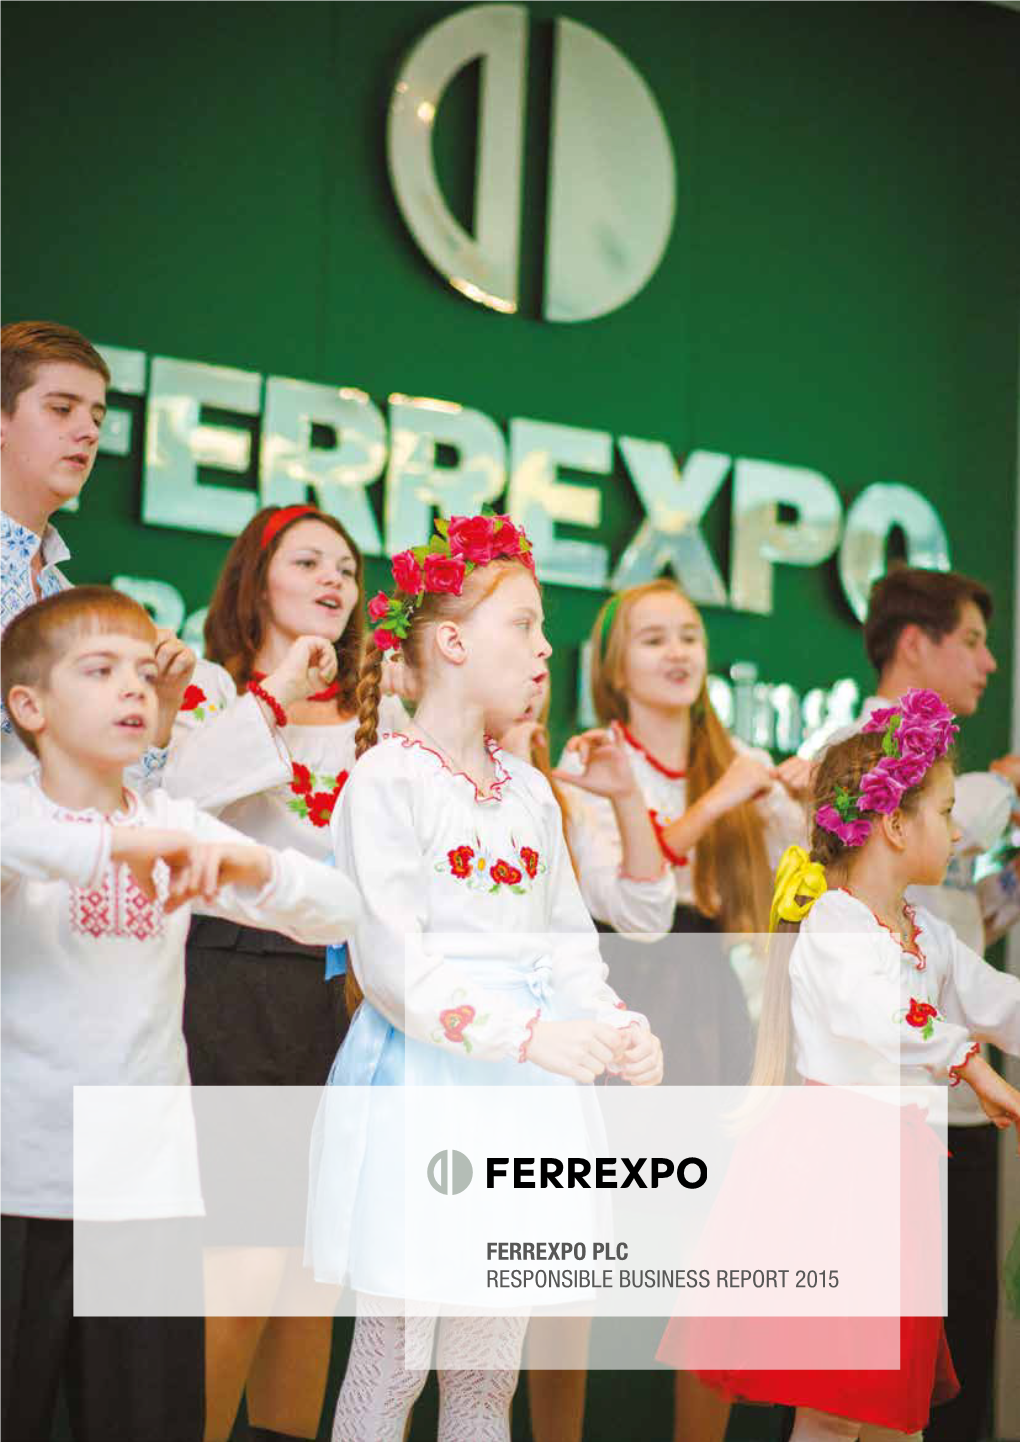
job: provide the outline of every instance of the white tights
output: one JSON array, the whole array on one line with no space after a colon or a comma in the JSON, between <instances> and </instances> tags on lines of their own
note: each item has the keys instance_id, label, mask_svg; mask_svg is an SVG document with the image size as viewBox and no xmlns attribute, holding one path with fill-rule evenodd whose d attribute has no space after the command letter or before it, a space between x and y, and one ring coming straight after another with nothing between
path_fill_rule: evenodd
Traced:
<instances>
[{"instance_id":1,"label":"white tights","mask_svg":"<svg viewBox=\"0 0 1020 1442\"><path fill-rule=\"evenodd\" d=\"M407 1418L428 1377L437 1318L425 1316L387 1316L359 1315L333 1424L332 1442L402 1442ZM436 1360L440 1397L438 1442L510 1442L509 1408L518 1380L520 1355L528 1318L504 1317L446 1317L439 1322Z\"/></svg>"},{"instance_id":2,"label":"white tights","mask_svg":"<svg viewBox=\"0 0 1020 1442\"><path fill-rule=\"evenodd\" d=\"M790 1442L859 1442L895 1442L922 1442L921 1431L909 1434L871 1424L863 1423L802 1407L797 1409L795 1423Z\"/></svg>"}]
</instances>

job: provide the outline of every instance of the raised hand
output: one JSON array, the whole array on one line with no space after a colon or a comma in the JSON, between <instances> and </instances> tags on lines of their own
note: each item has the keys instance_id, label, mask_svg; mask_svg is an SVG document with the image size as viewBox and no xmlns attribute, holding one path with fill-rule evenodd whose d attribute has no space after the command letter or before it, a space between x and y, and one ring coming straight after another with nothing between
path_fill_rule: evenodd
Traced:
<instances>
[{"instance_id":1,"label":"raised hand","mask_svg":"<svg viewBox=\"0 0 1020 1442\"><path fill-rule=\"evenodd\" d=\"M160 861L166 867L171 883L190 868L195 850L199 844L193 834L183 831L146 827L115 827L112 832L111 849L111 860L128 866L139 888L150 901L157 898L157 888L153 873L154 866Z\"/></svg>"},{"instance_id":2,"label":"raised hand","mask_svg":"<svg viewBox=\"0 0 1020 1442\"><path fill-rule=\"evenodd\" d=\"M813 790L814 780L817 770L817 763L797 756L792 756L775 767L775 779L779 781L795 801L809 800Z\"/></svg>"},{"instance_id":3,"label":"raised hand","mask_svg":"<svg viewBox=\"0 0 1020 1442\"><path fill-rule=\"evenodd\" d=\"M985 1113L998 1129L1004 1130L1012 1126L1018 1129L1018 1154L1020 1154L1020 1093L993 1069L976 1051L959 1070L959 1075L972 1087Z\"/></svg>"},{"instance_id":4,"label":"raised hand","mask_svg":"<svg viewBox=\"0 0 1020 1442\"><path fill-rule=\"evenodd\" d=\"M160 863L166 868L167 882L163 909L168 915L198 895L211 902L220 887L230 882L246 887L259 889L268 882L272 873L270 854L264 847L240 843L202 843L189 832L147 827L115 827L112 832L111 860L128 866L139 888L150 901L158 895L154 867Z\"/></svg>"},{"instance_id":5,"label":"raised hand","mask_svg":"<svg viewBox=\"0 0 1020 1442\"><path fill-rule=\"evenodd\" d=\"M731 762L724 773L710 790L725 810L758 799L768 793L776 779L776 767L765 764L750 756L738 753Z\"/></svg>"},{"instance_id":6,"label":"raised hand","mask_svg":"<svg viewBox=\"0 0 1020 1442\"><path fill-rule=\"evenodd\" d=\"M282 662L264 681L264 687L284 709L327 687L335 678L337 670L336 652L332 643L321 637L306 635L298 638L291 646Z\"/></svg>"},{"instance_id":7,"label":"raised hand","mask_svg":"<svg viewBox=\"0 0 1020 1442\"><path fill-rule=\"evenodd\" d=\"M196 897L212 902L221 887L230 883L258 891L267 884L273 874L270 852L264 847L254 844L227 842L196 843L187 865L181 866L171 879L166 910L172 910Z\"/></svg>"},{"instance_id":8,"label":"raised hand","mask_svg":"<svg viewBox=\"0 0 1020 1442\"><path fill-rule=\"evenodd\" d=\"M416 679L406 664L400 651L389 651L384 654L380 682L382 695L394 695L403 701L416 702L418 698L418 687Z\"/></svg>"},{"instance_id":9,"label":"raised hand","mask_svg":"<svg viewBox=\"0 0 1020 1442\"><path fill-rule=\"evenodd\" d=\"M552 772L556 778L598 795L613 799L632 795L638 791L638 785L625 747L622 729L614 720L608 728L593 729L572 738L565 748L579 757L583 768L581 773L557 768Z\"/></svg>"},{"instance_id":10,"label":"raised hand","mask_svg":"<svg viewBox=\"0 0 1020 1442\"><path fill-rule=\"evenodd\" d=\"M526 1051L527 1059L546 1070L583 1083L591 1083L608 1068L616 1066L627 1040L620 1029L592 1020L580 1019L569 1021L536 1023Z\"/></svg>"},{"instance_id":11,"label":"raised hand","mask_svg":"<svg viewBox=\"0 0 1020 1442\"><path fill-rule=\"evenodd\" d=\"M534 744L547 740L545 730L538 720L526 719L515 723L504 732L498 740L501 748L530 763L532 759Z\"/></svg>"},{"instance_id":12,"label":"raised hand","mask_svg":"<svg viewBox=\"0 0 1020 1442\"><path fill-rule=\"evenodd\" d=\"M157 745L164 746L169 743L172 727L185 692L192 676L196 662L196 656L172 631L165 628L156 628L157 636L155 655L157 670L155 685L157 700L157 718L154 739Z\"/></svg>"}]
</instances>

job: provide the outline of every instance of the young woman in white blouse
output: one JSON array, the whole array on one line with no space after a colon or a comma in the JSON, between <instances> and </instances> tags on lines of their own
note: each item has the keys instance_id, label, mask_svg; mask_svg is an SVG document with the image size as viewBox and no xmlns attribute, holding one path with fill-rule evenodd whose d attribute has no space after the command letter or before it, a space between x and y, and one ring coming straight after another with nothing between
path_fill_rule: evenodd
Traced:
<instances>
[{"instance_id":1,"label":"young woman in white blouse","mask_svg":"<svg viewBox=\"0 0 1020 1442\"><path fill-rule=\"evenodd\" d=\"M776 768L767 752L749 747L726 732L707 695L707 635L699 612L674 582L666 578L619 592L601 608L592 632L591 694L601 727L569 742L556 775L585 785L585 773L611 743L626 754L667 867L669 889L664 916L654 928L633 920L628 929L674 933L650 945L615 941L614 953L626 959L628 1000L661 1018L666 1084L741 1085L749 1078L753 1049L752 1028L742 987L717 933L762 932L766 929L773 868L785 847L805 833L801 797L810 769L796 758ZM600 929L622 931L617 913L634 884L625 877L618 806L593 794L583 798L592 829L587 849L598 865L580 868L580 885ZM679 1442L722 1442L730 1407L689 1373L676 1374L675 1436Z\"/></svg>"},{"instance_id":2,"label":"young woman in white blouse","mask_svg":"<svg viewBox=\"0 0 1020 1442\"><path fill-rule=\"evenodd\" d=\"M402 1442L406 1417L427 1376L435 1317L403 1315L407 1295L435 1304L479 1302L438 1241L429 1256L404 1255L403 1106L413 1087L489 1087L485 1116L491 1137L519 1121L520 1087L587 1084L613 1066L633 1085L655 1085L661 1077L661 1050L645 1019L629 1012L611 988L564 842L559 808L544 776L486 737L487 723L501 735L541 694L550 653L528 540L508 518L477 516L439 522L431 543L393 558L394 591L369 602L377 647L367 655L359 695L361 754L332 821L337 865L359 885L365 910L349 944L360 1000L331 1075L314 1152L308 1252L317 1279L348 1284L362 1300L334 1427L335 1442ZM524 1321L518 1316L444 1315L438 1327L441 1442L506 1442ZM396 645L417 687L416 717L401 735L378 736L381 656Z\"/></svg>"},{"instance_id":3,"label":"young woman in white blouse","mask_svg":"<svg viewBox=\"0 0 1020 1442\"><path fill-rule=\"evenodd\" d=\"M753 1086L783 1085L795 1073L806 1084L889 1088L967 1082L997 1127L1020 1126L1020 1096L980 1056L978 1038L1020 1055L1020 980L986 964L946 923L904 899L908 885L939 885L960 834L953 822L952 716L934 691L914 691L873 714L862 732L830 747L820 765L815 784L811 854L793 846L781 861L772 909L774 929L792 934L771 947ZM940 1315L898 1318L899 1368L828 1371L805 1363L800 1319L789 1320L790 1369L705 1371L700 1376L725 1396L797 1407L792 1442L920 1442L932 1403L950 1399L958 1389ZM933 1133L912 1123L917 1106L904 1105L900 1150L901 1258L912 1256L909 1237L939 1237L939 1179L932 1159ZM812 1319L811 1347L827 1334L830 1357L862 1355L856 1345L881 1319ZM766 1330L773 1347L782 1318L708 1323L725 1329L728 1345L746 1360L748 1330ZM669 1326L658 1354L667 1363L681 1355L683 1324ZM911 1264L924 1272L940 1260L925 1253ZM734 1194L740 1198L747 1179L734 1174Z\"/></svg>"},{"instance_id":4,"label":"young woman in white blouse","mask_svg":"<svg viewBox=\"0 0 1020 1442\"><path fill-rule=\"evenodd\" d=\"M256 841L331 861L329 820L354 762L357 682L363 640L361 556L351 537L335 518L310 506L266 507L251 520L230 548L207 614L205 648L175 725L164 780L169 793L192 799ZM322 1085L347 1025L340 977L325 979L325 949L301 947L285 937L202 917L194 922L189 936L184 1021L192 1080L197 1085ZM226 1442L245 1386L255 1438L315 1436L328 1372L331 1332L328 1318L210 1318L207 1323L207 1442ZM382 702L384 724L397 725L407 719L399 702L390 696ZM271 1181L259 1172L256 1153L250 1185L266 1198ZM295 1144L294 1166L303 1171L307 1161Z\"/></svg>"}]
</instances>

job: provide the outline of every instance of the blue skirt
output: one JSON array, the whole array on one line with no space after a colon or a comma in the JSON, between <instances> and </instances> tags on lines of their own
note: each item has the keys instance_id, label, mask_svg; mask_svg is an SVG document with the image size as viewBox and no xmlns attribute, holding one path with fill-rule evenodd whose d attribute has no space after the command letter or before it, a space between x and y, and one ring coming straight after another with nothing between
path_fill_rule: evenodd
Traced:
<instances>
[{"instance_id":1,"label":"blue skirt","mask_svg":"<svg viewBox=\"0 0 1020 1442\"><path fill-rule=\"evenodd\" d=\"M405 1196L403 1169L406 1114L405 1087L493 1087L495 1096L485 1112L497 1137L501 1106L512 1116L516 1088L538 1086L578 1087L573 1081L517 1059L483 1061L408 1037L393 1026L366 1000L359 1006L331 1070L315 1123L311 1145L309 1199L305 1259L319 1282L350 1285L355 1291L391 1298L403 1298L407 1292L404 1260ZM518 965L482 960L469 967L460 961L457 967L511 1004L531 1013L540 1005L544 1020L560 1020L549 984L551 969L547 961ZM464 1299L445 1297L431 1300L454 1302Z\"/></svg>"}]
</instances>

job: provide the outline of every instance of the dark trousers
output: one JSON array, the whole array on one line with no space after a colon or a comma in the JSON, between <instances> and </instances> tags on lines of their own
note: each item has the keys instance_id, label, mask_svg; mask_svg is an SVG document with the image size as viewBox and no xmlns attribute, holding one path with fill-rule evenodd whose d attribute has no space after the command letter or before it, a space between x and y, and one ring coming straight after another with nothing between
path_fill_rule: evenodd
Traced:
<instances>
[{"instance_id":1,"label":"dark trousers","mask_svg":"<svg viewBox=\"0 0 1020 1442\"><path fill-rule=\"evenodd\" d=\"M934 1409L925 1437L926 1442L979 1442L989 1435L989 1406L994 1353L998 1291L997 1241L998 1131L990 1125L949 1128L948 1197L948 1311L945 1329L961 1388L958 1398Z\"/></svg>"},{"instance_id":2,"label":"dark trousers","mask_svg":"<svg viewBox=\"0 0 1020 1442\"><path fill-rule=\"evenodd\" d=\"M74 1442L201 1442L204 1423L204 1320L201 1316L174 1318L90 1318L73 1316L73 1221L2 1216L2 1437L11 1442L49 1442L59 1389L63 1382Z\"/></svg>"}]
</instances>

